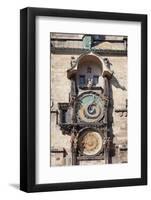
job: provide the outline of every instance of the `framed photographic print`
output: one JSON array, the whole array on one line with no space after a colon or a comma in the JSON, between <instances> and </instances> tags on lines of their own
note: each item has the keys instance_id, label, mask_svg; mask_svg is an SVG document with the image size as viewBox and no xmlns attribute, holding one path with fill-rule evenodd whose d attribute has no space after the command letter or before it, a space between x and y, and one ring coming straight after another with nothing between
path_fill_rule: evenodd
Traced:
<instances>
[{"instance_id":1,"label":"framed photographic print","mask_svg":"<svg viewBox=\"0 0 151 200\"><path fill-rule=\"evenodd\" d=\"M147 16L142 14L132 14L86 11L39 8L26 8L21 10L20 15L20 128L20 189L27 192L33 192L63 190L129 186L136 185L147 185Z\"/></svg>"}]
</instances>

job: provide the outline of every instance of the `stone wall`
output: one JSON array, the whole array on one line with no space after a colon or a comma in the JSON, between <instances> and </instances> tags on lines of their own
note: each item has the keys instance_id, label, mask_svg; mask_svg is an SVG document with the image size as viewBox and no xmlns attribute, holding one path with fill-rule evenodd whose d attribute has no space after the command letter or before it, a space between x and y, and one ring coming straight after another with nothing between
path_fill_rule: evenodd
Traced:
<instances>
[{"instance_id":1,"label":"stone wall","mask_svg":"<svg viewBox=\"0 0 151 200\"><path fill-rule=\"evenodd\" d=\"M59 116L58 103L69 102L69 95L71 87L71 81L67 77L67 71L71 66L71 57L74 56L76 60L80 56L77 52L73 54L69 52L65 53L64 51L61 53L51 53L51 68L50 66L51 72L51 105L52 105L51 112L50 140L51 153L50 156L50 166L58 166L71 165L71 141L70 143L71 137L68 135L63 135L58 124L59 122ZM112 126L112 130L114 137L113 141L115 145L115 154L112 159L112 163L123 163L127 162L127 145L128 141L127 134L127 96L128 90L127 85L128 87L127 80L127 56L119 55L115 56L109 55L107 56L100 56L103 58L108 58L110 64L110 69L114 72L111 80L110 81L110 89L113 106L112 113L112 119L113 121ZM115 50L120 48L125 49L125 43L115 42L113 43L106 43L106 47ZM104 164L104 161L82 161L79 163L84 165L91 164ZM102 43L102 46L105 48L105 44Z\"/></svg>"}]
</instances>

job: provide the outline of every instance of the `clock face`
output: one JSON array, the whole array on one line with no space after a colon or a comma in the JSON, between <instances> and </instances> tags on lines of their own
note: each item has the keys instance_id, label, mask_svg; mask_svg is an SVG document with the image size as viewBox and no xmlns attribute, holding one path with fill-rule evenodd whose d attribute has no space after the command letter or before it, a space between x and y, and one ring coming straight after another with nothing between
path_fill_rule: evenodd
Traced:
<instances>
[{"instance_id":1,"label":"clock face","mask_svg":"<svg viewBox=\"0 0 151 200\"><path fill-rule=\"evenodd\" d=\"M78 146L79 150L82 154L92 156L90 155L95 155L100 152L101 152L103 145L103 140L101 135L96 131L92 130L93 131L89 130L87 131L81 135L78 142Z\"/></svg>"},{"instance_id":2,"label":"clock face","mask_svg":"<svg viewBox=\"0 0 151 200\"><path fill-rule=\"evenodd\" d=\"M100 96L96 94L92 93L86 93L88 94L84 94L83 96L79 98L78 108L78 112L77 112L79 120L85 122L96 122L101 120L103 116L103 102Z\"/></svg>"}]
</instances>

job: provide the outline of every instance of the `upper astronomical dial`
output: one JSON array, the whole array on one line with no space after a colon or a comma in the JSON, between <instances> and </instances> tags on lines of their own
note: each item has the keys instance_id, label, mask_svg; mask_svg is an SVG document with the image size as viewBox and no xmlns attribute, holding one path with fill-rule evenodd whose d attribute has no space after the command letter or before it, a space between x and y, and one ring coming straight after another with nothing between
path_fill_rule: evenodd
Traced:
<instances>
[{"instance_id":1,"label":"upper astronomical dial","mask_svg":"<svg viewBox=\"0 0 151 200\"><path fill-rule=\"evenodd\" d=\"M79 96L78 105L78 110L77 112L79 120L85 122L96 122L101 120L103 116L103 102L100 96L94 93L86 93L88 94L83 94L80 98Z\"/></svg>"}]
</instances>

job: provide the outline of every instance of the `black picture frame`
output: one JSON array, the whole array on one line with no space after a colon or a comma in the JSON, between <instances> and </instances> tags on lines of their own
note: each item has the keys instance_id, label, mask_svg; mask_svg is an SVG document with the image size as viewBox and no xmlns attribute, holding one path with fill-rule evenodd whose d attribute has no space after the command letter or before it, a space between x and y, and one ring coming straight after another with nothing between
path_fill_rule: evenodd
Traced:
<instances>
[{"instance_id":1,"label":"black picture frame","mask_svg":"<svg viewBox=\"0 0 151 200\"><path fill-rule=\"evenodd\" d=\"M99 188L114 187L143 185L147 185L147 15L139 14L112 13L110 12L100 12L77 10L52 9L44 8L35 8L29 7L21 10L20 13L20 190L27 192L41 192L46 191L69 190L82 189ZM35 179L36 173L35 153L36 155L35 144L36 146L35 139L36 135L35 122L35 110L36 112L35 104L36 100L35 89L36 76L35 74L36 70L35 59L35 20L37 16L46 16L63 17L74 18L95 19L124 21L137 22L141 22L141 91L141 156L141 178L124 179L116 180L107 180L80 182L60 183L40 184L36 184Z\"/></svg>"}]
</instances>

